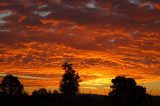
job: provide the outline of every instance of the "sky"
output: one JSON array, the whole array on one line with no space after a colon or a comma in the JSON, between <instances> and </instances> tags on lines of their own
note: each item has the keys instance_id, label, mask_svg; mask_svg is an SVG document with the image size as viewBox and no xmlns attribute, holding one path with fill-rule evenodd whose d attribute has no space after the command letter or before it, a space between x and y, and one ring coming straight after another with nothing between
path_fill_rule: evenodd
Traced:
<instances>
[{"instance_id":1,"label":"sky","mask_svg":"<svg viewBox=\"0 0 160 106\"><path fill-rule=\"evenodd\" d=\"M160 0L0 0L0 80L7 74L12 74L19 77L24 86L26 91L32 92L32 90L44 87L51 90L58 89L59 83L65 70L61 67L65 60L74 64L73 67L79 74L81 78L80 87L81 94L82 93L108 94L110 90L111 80L112 79L119 75L135 78L138 84L147 88L147 92L154 95L160 95L160 20Z\"/></svg>"}]
</instances>

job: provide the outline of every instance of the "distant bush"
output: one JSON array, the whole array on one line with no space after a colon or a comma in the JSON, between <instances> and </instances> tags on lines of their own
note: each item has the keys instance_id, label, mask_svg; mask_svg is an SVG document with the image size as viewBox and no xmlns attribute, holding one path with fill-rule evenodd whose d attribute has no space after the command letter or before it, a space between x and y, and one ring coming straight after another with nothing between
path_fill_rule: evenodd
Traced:
<instances>
[{"instance_id":1,"label":"distant bush","mask_svg":"<svg viewBox=\"0 0 160 106\"><path fill-rule=\"evenodd\" d=\"M40 88L39 90L34 90L32 93L33 96L43 96L48 95L48 91L44 88Z\"/></svg>"},{"instance_id":2,"label":"distant bush","mask_svg":"<svg viewBox=\"0 0 160 106\"><path fill-rule=\"evenodd\" d=\"M59 93L56 89L55 91L54 89L53 94L59 94Z\"/></svg>"}]
</instances>

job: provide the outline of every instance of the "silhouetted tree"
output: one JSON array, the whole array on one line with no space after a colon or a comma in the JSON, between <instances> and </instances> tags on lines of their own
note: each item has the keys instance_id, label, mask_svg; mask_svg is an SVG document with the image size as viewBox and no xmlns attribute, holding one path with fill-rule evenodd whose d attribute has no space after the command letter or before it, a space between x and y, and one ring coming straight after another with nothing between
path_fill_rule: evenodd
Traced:
<instances>
[{"instance_id":1,"label":"silhouetted tree","mask_svg":"<svg viewBox=\"0 0 160 106\"><path fill-rule=\"evenodd\" d=\"M18 95L23 95L24 93L24 87L23 86L17 77L10 75L6 75L2 81L0 85L0 89L1 93L2 93L6 95L15 95L13 96Z\"/></svg>"},{"instance_id":2,"label":"silhouetted tree","mask_svg":"<svg viewBox=\"0 0 160 106\"><path fill-rule=\"evenodd\" d=\"M55 91L54 89L53 94L59 94L59 93L56 89Z\"/></svg>"},{"instance_id":3,"label":"silhouetted tree","mask_svg":"<svg viewBox=\"0 0 160 106\"><path fill-rule=\"evenodd\" d=\"M77 72L73 69L72 64L66 63L63 64L63 70L64 68L65 72L63 76L62 81L60 83L60 90L63 94L70 95L74 95L78 93L79 89L79 83L80 79L79 81L80 78L78 74L79 73L75 73Z\"/></svg>"},{"instance_id":4,"label":"silhouetted tree","mask_svg":"<svg viewBox=\"0 0 160 106\"><path fill-rule=\"evenodd\" d=\"M126 78L123 76L118 76L114 79L112 79L112 83L113 85L111 86L112 90L109 94L109 96L111 96L117 98L119 101L124 102L129 102L129 103L137 101L141 101L145 100L147 95L146 92L146 88L141 86L137 86L137 85L134 79L132 78Z\"/></svg>"},{"instance_id":5,"label":"silhouetted tree","mask_svg":"<svg viewBox=\"0 0 160 106\"><path fill-rule=\"evenodd\" d=\"M45 88L41 88L38 90L34 90L32 93L33 96L43 96L48 94L47 90Z\"/></svg>"}]
</instances>

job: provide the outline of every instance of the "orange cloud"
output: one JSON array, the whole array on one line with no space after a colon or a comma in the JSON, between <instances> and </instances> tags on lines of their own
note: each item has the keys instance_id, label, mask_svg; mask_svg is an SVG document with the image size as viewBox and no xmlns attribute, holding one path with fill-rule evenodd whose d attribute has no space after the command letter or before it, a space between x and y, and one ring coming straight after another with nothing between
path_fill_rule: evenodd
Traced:
<instances>
[{"instance_id":1,"label":"orange cloud","mask_svg":"<svg viewBox=\"0 0 160 106\"><path fill-rule=\"evenodd\" d=\"M24 16L21 16L18 21L20 23L26 19L28 17Z\"/></svg>"},{"instance_id":2,"label":"orange cloud","mask_svg":"<svg viewBox=\"0 0 160 106\"><path fill-rule=\"evenodd\" d=\"M154 4L155 8L159 10L160 8L160 3L156 3Z\"/></svg>"},{"instance_id":3,"label":"orange cloud","mask_svg":"<svg viewBox=\"0 0 160 106\"><path fill-rule=\"evenodd\" d=\"M1 2L0 5L1 7L5 7L9 6L9 3L5 2Z\"/></svg>"},{"instance_id":4,"label":"orange cloud","mask_svg":"<svg viewBox=\"0 0 160 106\"><path fill-rule=\"evenodd\" d=\"M27 25L26 28L29 29L39 32L48 32L48 29L37 26L35 26Z\"/></svg>"}]
</instances>

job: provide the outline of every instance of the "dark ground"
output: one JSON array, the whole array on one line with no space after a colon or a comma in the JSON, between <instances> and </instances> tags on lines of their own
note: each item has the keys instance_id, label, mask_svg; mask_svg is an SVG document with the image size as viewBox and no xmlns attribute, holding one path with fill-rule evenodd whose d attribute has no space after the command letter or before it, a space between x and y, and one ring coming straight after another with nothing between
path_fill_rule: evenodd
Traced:
<instances>
[{"instance_id":1,"label":"dark ground","mask_svg":"<svg viewBox=\"0 0 160 106\"><path fill-rule=\"evenodd\" d=\"M21 97L15 96L17 97L10 96L0 97L0 106L160 106L160 98L159 96L155 96L150 98L152 100L148 101L142 102L141 103L129 102L128 101L124 102L117 100L114 99L107 96L97 95L89 95L85 94L87 95L80 95L71 97L67 96L59 95L41 96L25 96Z\"/></svg>"}]
</instances>

